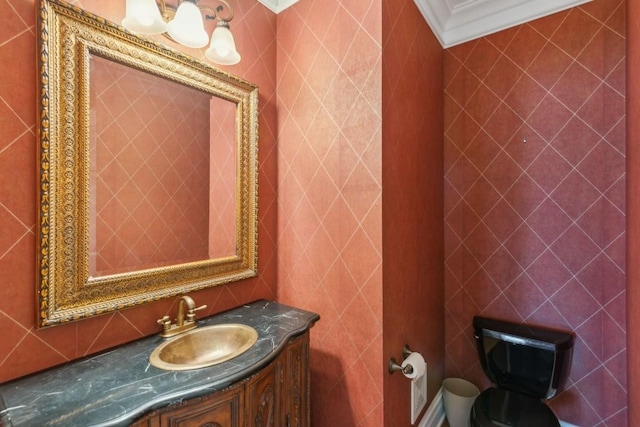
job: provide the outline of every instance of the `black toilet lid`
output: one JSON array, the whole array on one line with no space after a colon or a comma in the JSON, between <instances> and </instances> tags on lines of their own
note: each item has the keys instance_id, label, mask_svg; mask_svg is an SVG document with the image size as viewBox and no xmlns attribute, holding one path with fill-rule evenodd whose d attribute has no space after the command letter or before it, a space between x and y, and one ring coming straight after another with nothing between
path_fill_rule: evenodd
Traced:
<instances>
[{"instance_id":1,"label":"black toilet lid","mask_svg":"<svg viewBox=\"0 0 640 427\"><path fill-rule=\"evenodd\" d=\"M560 427L558 419L548 406L538 399L515 392L496 388L490 388L480 393L473 405L471 415L471 425L475 427L503 427L507 426L522 427Z\"/></svg>"}]
</instances>

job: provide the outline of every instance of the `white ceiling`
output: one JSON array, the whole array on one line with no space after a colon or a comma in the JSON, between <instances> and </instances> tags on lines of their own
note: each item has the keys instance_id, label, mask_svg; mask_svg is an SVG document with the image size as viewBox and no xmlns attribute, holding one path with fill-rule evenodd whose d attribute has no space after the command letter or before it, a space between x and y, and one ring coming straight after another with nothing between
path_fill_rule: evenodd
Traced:
<instances>
[{"instance_id":1,"label":"white ceiling","mask_svg":"<svg viewBox=\"0 0 640 427\"><path fill-rule=\"evenodd\" d=\"M279 13L292 5L298 2L300 0L257 0L275 13ZM454 0L457 1L459 0Z\"/></svg>"},{"instance_id":2,"label":"white ceiling","mask_svg":"<svg viewBox=\"0 0 640 427\"><path fill-rule=\"evenodd\" d=\"M414 0L422 14L443 47L446 48L493 33L585 3L592 0ZM257 0L275 13L281 12L299 0Z\"/></svg>"}]
</instances>

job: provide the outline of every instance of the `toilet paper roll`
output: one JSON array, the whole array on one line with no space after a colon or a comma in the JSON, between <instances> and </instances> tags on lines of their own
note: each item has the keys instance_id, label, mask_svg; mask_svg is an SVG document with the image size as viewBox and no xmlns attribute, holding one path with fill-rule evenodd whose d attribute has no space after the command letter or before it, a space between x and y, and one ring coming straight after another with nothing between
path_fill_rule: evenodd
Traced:
<instances>
[{"instance_id":1,"label":"toilet paper roll","mask_svg":"<svg viewBox=\"0 0 640 427\"><path fill-rule=\"evenodd\" d=\"M402 363L403 370L406 366L411 365L413 369L411 373L404 373L405 377L412 379L422 376L426 370L426 363L423 357L420 353L416 352L412 352Z\"/></svg>"}]
</instances>

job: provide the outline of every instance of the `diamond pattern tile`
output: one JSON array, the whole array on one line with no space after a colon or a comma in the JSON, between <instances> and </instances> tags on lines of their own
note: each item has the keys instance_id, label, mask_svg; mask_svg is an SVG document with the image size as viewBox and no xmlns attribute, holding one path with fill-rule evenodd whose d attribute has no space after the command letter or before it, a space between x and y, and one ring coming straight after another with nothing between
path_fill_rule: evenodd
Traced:
<instances>
[{"instance_id":1,"label":"diamond pattern tile","mask_svg":"<svg viewBox=\"0 0 640 427\"><path fill-rule=\"evenodd\" d=\"M599 31L587 47L580 57L580 62L584 64L588 69L601 79L605 79L624 58L625 52L621 46L625 43L620 43L622 36L614 31L605 27Z\"/></svg>"},{"instance_id":2,"label":"diamond pattern tile","mask_svg":"<svg viewBox=\"0 0 640 427\"><path fill-rule=\"evenodd\" d=\"M504 98L504 102L520 117L524 119L528 118L546 94L545 89L528 74L524 74L515 84L511 91L509 91ZM522 69L518 69L521 73Z\"/></svg>"},{"instance_id":3,"label":"diamond pattern tile","mask_svg":"<svg viewBox=\"0 0 640 427\"><path fill-rule=\"evenodd\" d=\"M504 294L509 301L518 312L522 319L527 319L537 308L541 304L546 301L546 297L540 289L539 289L528 275L523 274L514 281L504 292Z\"/></svg>"},{"instance_id":4,"label":"diamond pattern tile","mask_svg":"<svg viewBox=\"0 0 640 427\"><path fill-rule=\"evenodd\" d=\"M492 69L497 60L502 56L499 49L485 39L481 39L477 41L477 47L470 53L465 62L468 64L468 69L472 74L482 81Z\"/></svg>"},{"instance_id":5,"label":"diamond pattern tile","mask_svg":"<svg viewBox=\"0 0 640 427\"><path fill-rule=\"evenodd\" d=\"M504 199L524 218L527 218L542 203L545 198L545 194L530 177L526 175L523 175L518 178L504 195Z\"/></svg>"},{"instance_id":6,"label":"diamond pattern tile","mask_svg":"<svg viewBox=\"0 0 640 427\"><path fill-rule=\"evenodd\" d=\"M592 183L574 169L558 186L550 195L559 206L574 220L578 218L599 198L600 194Z\"/></svg>"},{"instance_id":7,"label":"diamond pattern tile","mask_svg":"<svg viewBox=\"0 0 640 427\"><path fill-rule=\"evenodd\" d=\"M518 130L522 128L524 121L520 116L505 103L501 103L493 113L489 120L484 127L486 133L493 138L493 140L501 146L505 146L516 134Z\"/></svg>"},{"instance_id":8,"label":"diamond pattern tile","mask_svg":"<svg viewBox=\"0 0 640 427\"><path fill-rule=\"evenodd\" d=\"M535 132L527 124L523 124L508 143L504 147L505 150L512 158L517 159L521 167L526 168L537 159L540 153L543 149L543 144L540 143L540 136Z\"/></svg>"},{"instance_id":9,"label":"diamond pattern tile","mask_svg":"<svg viewBox=\"0 0 640 427\"><path fill-rule=\"evenodd\" d=\"M500 148L486 132L479 132L465 151L467 155L475 160L471 166L481 172L484 171L500 152Z\"/></svg>"},{"instance_id":10,"label":"diamond pattern tile","mask_svg":"<svg viewBox=\"0 0 640 427\"><path fill-rule=\"evenodd\" d=\"M465 105L464 108L479 125L484 125L489 118L499 102L499 100L490 89L483 85L480 85Z\"/></svg>"},{"instance_id":11,"label":"diamond pattern tile","mask_svg":"<svg viewBox=\"0 0 640 427\"><path fill-rule=\"evenodd\" d=\"M529 76L547 90L551 89L566 71L567 68L573 63L573 59L564 51L559 47L552 43L547 43L542 50L536 59L527 70L527 75ZM536 22L549 20L540 20Z\"/></svg>"},{"instance_id":12,"label":"diamond pattern tile","mask_svg":"<svg viewBox=\"0 0 640 427\"><path fill-rule=\"evenodd\" d=\"M550 193L561 183L562 183L572 169L569 163L554 149L546 146L533 162L527 170L528 176L532 178L535 183L546 193Z\"/></svg>"},{"instance_id":13,"label":"diamond pattern tile","mask_svg":"<svg viewBox=\"0 0 640 427\"><path fill-rule=\"evenodd\" d=\"M578 116L602 136L606 136L617 123L623 118L625 109L625 103L624 96L606 84L602 84L596 91L577 112ZM604 103L608 108L600 108Z\"/></svg>"},{"instance_id":14,"label":"diamond pattern tile","mask_svg":"<svg viewBox=\"0 0 640 427\"><path fill-rule=\"evenodd\" d=\"M597 32L602 28L604 23L591 16L580 8L574 8L568 13L563 21L550 40L557 45L569 55L573 57L577 57Z\"/></svg>"},{"instance_id":15,"label":"diamond pattern tile","mask_svg":"<svg viewBox=\"0 0 640 427\"><path fill-rule=\"evenodd\" d=\"M473 282L473 286L468 288L469 296L473 300L480 310L484 310L499 296L501 291L488 274L483 270L481 270L469 280Z\"/></svg>"},{"instance_id":16,"label":"diamond pattern tile","mask_svg":"<svg viewBox=\"0 0 640 427\"><path fill-rule=\"evenodd\" d=\"M538 236L548 245L552 244L571 224L571 220L551 198L547 198L527 219L527 223L531 228L536 230Z\"/></svg>"},{"instance_id":17,"label":"diamond pattern tile","mask_svg":"<svg viewBox=\"0 0 640 427\"><path fill-rule=\"evenodd\" d=\"M574 111L583 105L586 100L595 92L602 80L591 73L588 69L576 62L574 62L568 69L551 91L552 94L561 102L570 109Z\"/></svg>"},{"instance_id":18,"label":"diamond pattern tile","mask_svg":"<svg viewBox=\"0 0 640 427\"><path fill-rule=\"evenodd\" d=\"M484 219L484 222L487 226L500 242L503 242L519 228L523 221L522 217L504 200L499 200L494 206ZM464 217L462 224L463 226L469 221ZM467 233L462 229L463 235Z\"/></svg>"},{"instance_id":19,"label":"diamond pattern tile","mask_svg":"<svg viewBox=\"0 0 640 427\"><path fill-rule=\"evenodd\" d=\"M625 232L625 215L613 203L603 197L596 202L578 222L580 226L594 242L602 247L606 247Z\"/></svg>"},{"instance_id":20,"label":"diamond pattern tile","mask_svg":"<svg viewBox=\"0 0 640 427\"><path fill-rule=\"evenodd\" d=\"M445 126L447 135L445 152L459 153L458 160L449 164L445 177L445 201L451 191L455 191L456 205L445 205L445 241L455 242L456 248L447 252L445 281L446 297L446 373L486 381L474 367L475 352L469 348L468 322L473 313L573 330L578 335L571 380L565 391L550 403L562 419L580 426L626 426L626 384L624 371L617 370L625 356L626 337L624 321L625 279L622 250L625 237L625 203L620 184L625 175L624 137L617 130L624 119L624 81L615 70L624 62L624 2L619 0L596 0L585 5L446 51L444 68L455 75L446 75L445 98ZM461 214L460 207L468 204L481 221ZM485 244L478 243L478 234L486 238Z\"/></svg>"},{"instance_id":21,"label":"diamond pattern tile","mask_svg":"<svg viewBox=\"0 0 640 427\"><path fill-rule=\"evenodd\" d=\"M485 176L500 194L504 196L509 190L513 184L522 174L523 170L517 162L503 150L496 157L490 165L483 171ZM470 160L469 164L473 164Z\"/></svg>"},{"instance_id":22,"label":"diamond pattern tile","mask_svg":"<svg viewBox=\"0 0 640 427\"><path fill-rule=\"evenodd\" d=\"M525 69L534 61L541 50L547 42L545 37L529 25L525 25L518 28L511 42L504 51L505 55L522 69Z\"/></svg>"},{"instance_id":23,"label":"diamond pattern tile","mask_svg":"<svg viewBox=\"0 0 640 427\"><path fill-rule=\"evenodd\" d=\"M527 275L531 278L547 297L549 297L556 293L561 287L571 279L572 275L566 267L550 250L546 250L543 254L536 259L526 270Z\"/></svg>"}]
</instances>

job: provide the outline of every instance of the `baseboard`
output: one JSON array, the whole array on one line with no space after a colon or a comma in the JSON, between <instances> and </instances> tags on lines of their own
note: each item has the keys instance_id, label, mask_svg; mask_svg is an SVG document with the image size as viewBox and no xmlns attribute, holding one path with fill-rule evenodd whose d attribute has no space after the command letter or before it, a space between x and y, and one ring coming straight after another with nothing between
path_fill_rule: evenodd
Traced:
<instances>
[{"instance_id":1,"label":"baseboard","mask_svg":"<svg viewBox=\"0 0 640 427\"><path fill-rule=\"evenodd\" d=\"M439 427L443 425L445 418L445 413L444 409L442 392L442 388L440 388L428 408L418 425L418 427Z\"/></svg>"},{"instance_id":2,"label":"baseboard","mask_svg":"<svg viewBox=\"0 0 640 427\"><path fill-rule=\"evenodd\" d=\"M440 388L428 408L418 425L418 427L441 427L445 420L445 415L442 392L442 388ZM579 426L562 421L560 421L561 427L579 427Z\"/></svg>"}]
</instances>

